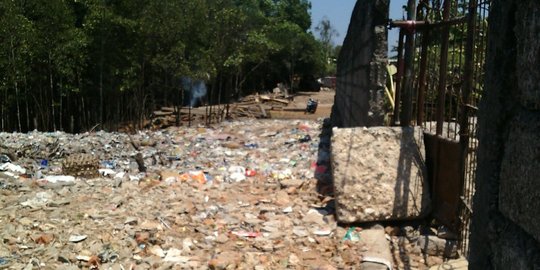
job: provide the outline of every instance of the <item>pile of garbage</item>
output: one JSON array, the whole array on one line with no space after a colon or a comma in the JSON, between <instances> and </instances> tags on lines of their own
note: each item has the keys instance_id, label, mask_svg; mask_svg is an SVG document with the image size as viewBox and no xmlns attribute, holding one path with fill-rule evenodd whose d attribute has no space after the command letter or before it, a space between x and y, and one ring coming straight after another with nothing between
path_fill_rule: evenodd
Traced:
<instances>
[{"instance_id":1,"label":"pile of garbage","mask_svg":"<svg viewBox=\"0 0 540 270\"><path fill-rule=\"evenodd\" d=\"M319 123L313 122L258 121L249 120L240 122L225 122L213 128L171 128L155 132L141 131L135 134L97 132L73 135L60 132L48 133L35 132L26 134L12 133L0 133L2 163L0 169L5 176L42 180L53 179L63 173L62 167L70 156L83 153L96 158L99 163L99 171L102 176L137 181L150 176L158 178L160 174L167 174L166 179L160 179L170 184L197 176L203 178L202 183L215 181L228 183L241 181L256 174L277 179L291 178L306 179L313 178L313 170L318 144ZM138 154L148 170L142 171L137 161ZM180 176L172 179L170 175L174 170ZM242 175L247 171L253 175Z\"/></svg>"},{"instance_id":2,"label":"pile of garbage","mask_svg":"<svg viewBox=\"0 0 540 270\"><path fill-rule=\"evenodd\" d=\"M48 133L33 132L27 134L1 133L0 198L0 268L25 269L77 269L81 267L96 269L165 269L174 265L190 268L209 267L215 269L235 267L282 268L291 265L333 265L333 239L336 227L329 198L321 198L314 190L320 122L269 121L226 122L211 128L172 128L155 132L142 131L132 135L101 132L72 135L60 132ZM78 161L81 169L91 170L93 165L100 175L96 178L75 175L73 169Z\"/></svg>"},{"instance_id":3,"label":"pile of garbage","mask_svg":"<svg viewBox=\"0 0 540 270\"><path fill-rule=\"evenodd\" d=\"M316 174L328 175L328 153L319 147L322 121L245 120L234 122L224 122L211 127L173 128L157 131L143 131L133 134L99 132L78 134L32 132L27 134L0 133L0 269L294 269L348 269L360 265L362 253L371 247L364 243L363 228L337 226L334 216L334 203L331 194L318 193ZM422 256L407 263L426 264Z\"/></svg>"}]
</instances>

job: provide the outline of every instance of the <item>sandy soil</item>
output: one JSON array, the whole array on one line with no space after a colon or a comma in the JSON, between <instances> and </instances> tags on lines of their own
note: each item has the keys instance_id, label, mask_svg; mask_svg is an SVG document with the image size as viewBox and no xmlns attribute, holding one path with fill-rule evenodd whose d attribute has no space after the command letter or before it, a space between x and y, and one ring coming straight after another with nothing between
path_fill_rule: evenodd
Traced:
<instances>
[{"instance_id":1,"label":"sandy soil","mask_svg":"<svg viewBox=\"0 0 540 270\"><path fill-rule=\"evenodd\" d=\"M287 106L285 110L277 111L279 110L274 110L270 111L271 118L278 119L311 119L326 118L330 117L332 108L334 101L335 91L331 91L309 92L300 92L295 96L293 101ZM309 98L311 98L319 101L319 104L317 110L314 114L307 114L304 112L307 102Z\"/></svg>"}]
</instances>

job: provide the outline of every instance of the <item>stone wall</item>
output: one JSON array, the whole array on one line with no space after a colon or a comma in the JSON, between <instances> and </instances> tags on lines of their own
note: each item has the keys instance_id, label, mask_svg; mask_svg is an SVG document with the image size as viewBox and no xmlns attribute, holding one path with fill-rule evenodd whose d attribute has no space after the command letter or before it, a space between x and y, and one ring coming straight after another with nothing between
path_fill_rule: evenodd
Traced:
<instances>
[{"instance_id":1,"label":"stone wall","mask_svg":"<svg viewBox=\"0 0 540 270\"><path fill-rule=\"evenodd\" d=\"M358 0L353 11L348 32L338 59L337 70L337 87L334 105L332 112L332 125L340 127L369 126L379 126L383 125L385 112L384 107L384 87L386 79L387 51L387 28L389 0Z\"/></svg>"},{"instance_id":2,"label":"stone wall","mask_svg":"<svg viewBox=\"0 0 540 270\"><path fill-rule=\"evenodd\" d=\"M486 72L486 89L480 108L479 123L479 141L477 182L472 225L470 264L470 269L540 269L540 68L540 0L493 0L492 8L490 12L490 26Z\"/></svg>"}]
</instances>

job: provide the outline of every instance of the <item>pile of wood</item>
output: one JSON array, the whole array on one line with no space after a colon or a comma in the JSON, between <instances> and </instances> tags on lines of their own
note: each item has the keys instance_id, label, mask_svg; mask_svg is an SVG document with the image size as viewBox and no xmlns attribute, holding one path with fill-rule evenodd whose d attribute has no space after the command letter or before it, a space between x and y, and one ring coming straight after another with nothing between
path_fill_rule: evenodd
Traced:
<instances>
[{"instance_id":1,"label":"pile of wood","mask_svg":"<svg viewBox=\"0 0 540 270\"><path fill-rule=\"evenodd\" d=\"M229 117L233 119L244 118L269 118L268 110L272 109L269 106L258 103L249 104L243 103L237 103L230 106Z\"/></svg>"},{"instance_id":2,"label":"pile of wood","mask_svg":"<svg viewBox=\"0 0 540 270\"><path fill-rule=\"evenodd\" d=\"M282 110L289 105L290 100L292 100L292 96L287 96L279 94L274 94L262 95L257 94L244 97L241 102L231 105L231 109L229 113L230 117L233 118L249 117L252 118L270 118L268 111L273 110Z\"/></svg>"},{"instance_id":3,"label":"pile of wood","mask_svg":"<svg viewBox=\"0 0 540 270\"><path fill-rule=\"evenodd\" d=\"M161 109L153 112L150 118L145 127L152 129L159 129L166 128L172 126L178 125L182 125L189 122L191 116L191 121L194 121L203 116L204 118L205 112L200 110L200 108L176 107L162 107Z\"/></svg>"},{"instance_id":4,"label":"pile of wood","mask_svg":"<svg viewBox=\"0 0 540 270\"><path fill-rule=\"evenodd\" d=\"M177 116L175 112L175 108L171 107L162 107L161 110L155 111L153 112L152 117L152 122L155 123L168 123L175 124Z\"/></svg>"},{"instance_id":5,"label":"pile of wood","mask_svg":"<svg viewBox=\"0 0 540 270\"><path fill-rule=\"evenodd\" d=\"M244 97L241 99L241 103L252 103L252 102L268 104L273 104L284 105L284 106L288 105L291 100L293 100L294 96L281 94L267 94L261 95L257 94L251 95Z\"/></svg>"},{"instance_id":6,"label":"pile of wood","mask_svg":"<svg viewBox=\"0 0 540 270\"><path fill-rule=\"evenodd\" d=\"M146 128L155 129L161 129L176 125L182 125L190 122L190 116L192 122L204 121L213 123L218 122L226 118L227 110L226 112L227 105L216 106L215 104L211 109L208 105L195 108L183 107L163 107L159 110L154 111L146 125ZM270 118L268 111L273 110L283 110L289 103L293 96L287 96L275 94L263 95L255 94L243 98L240 102L234 103L229 105L228 117L232 119L245 118Z\"/></svg>"}]
</instances>

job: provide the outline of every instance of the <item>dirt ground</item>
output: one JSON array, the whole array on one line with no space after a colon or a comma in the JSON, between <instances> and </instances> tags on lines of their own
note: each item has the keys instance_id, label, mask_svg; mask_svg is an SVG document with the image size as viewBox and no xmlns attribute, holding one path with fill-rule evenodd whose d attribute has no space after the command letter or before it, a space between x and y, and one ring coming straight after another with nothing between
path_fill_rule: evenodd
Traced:
<instances>
[{"instance_id":1,"label":"dirt ground","mask_svg":"<svg viewBox=\"0 0 540 270\"><path fill-rule=\"evenodd\" d=\"M272 117L286 120L249 118L219 123L208 127L203 125L172 127L155 131L147 130L129 134L118 132L90 132L81 134L51 133L0 133L0 140L14 159L0 152L0 257L0 269L217 269L360 269L362 253L373 247L366 240L369 227L339 225L336 220L329 165L329 130L322 119L329 117L335 91L322 91L314 93L299 93L284 111L270 111ZM428 245L418 246L419 230L410 226L378 226L385 230L391 248L394 269L425 269L443 262L441 257L421 253ZM303 114L308 98L320 101L316 114ZM65 166L78 153L93 157L70 167ZM100 173L90 178L78 176L91 171ZM433 255L441 251L433 247Z\"/></svg>"},{"instance_id":2,"label":"dirt ground","mask_svg":"<svg viewBox=\"0 0 540 270\"><path fill-rule=\"evenodd\" d=\"M293 101L287 106L285 110L274 110L270 111L271 118L276 119L308 119L313 120L321 118L326 118L330 117L332 108L334 101L335 91L333 90L327 91L323 90L319 92L300 92L295 96ZM309 97L319 102L317 110L314 114L306 114L304 111Z\"/></svg>"}]
</instances>

